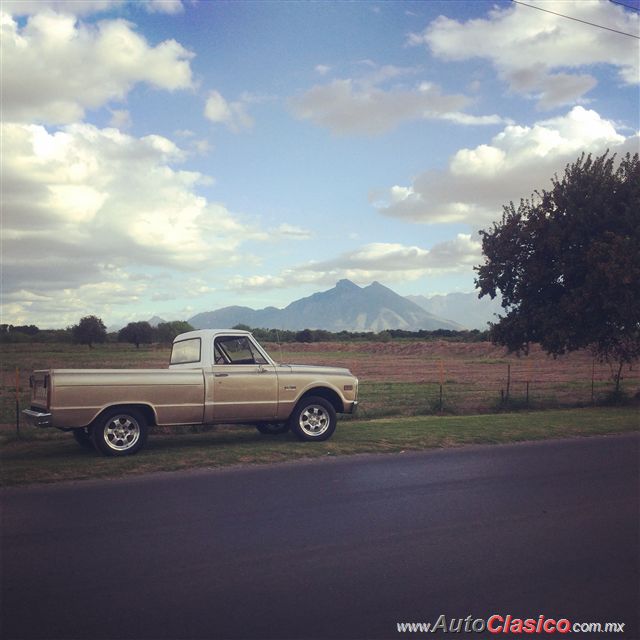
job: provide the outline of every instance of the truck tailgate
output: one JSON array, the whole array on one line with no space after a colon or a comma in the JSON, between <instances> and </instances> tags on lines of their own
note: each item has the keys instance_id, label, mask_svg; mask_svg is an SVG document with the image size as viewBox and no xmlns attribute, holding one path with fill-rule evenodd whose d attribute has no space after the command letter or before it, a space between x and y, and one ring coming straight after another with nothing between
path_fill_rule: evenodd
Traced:
<instances>
[{"instance_id":1,"label":"truck tailgate","mask_svg":"<svg viewBox=\"0 0 640 640\"><path fill-rule=\"evenodd\" d=\"M37 370L30 377L31 397L30 404L33 409L37 409L48 410L50 403L50 393L51 389L50 380L50 372L47 370Z\"/></svg>"}]
</instances>

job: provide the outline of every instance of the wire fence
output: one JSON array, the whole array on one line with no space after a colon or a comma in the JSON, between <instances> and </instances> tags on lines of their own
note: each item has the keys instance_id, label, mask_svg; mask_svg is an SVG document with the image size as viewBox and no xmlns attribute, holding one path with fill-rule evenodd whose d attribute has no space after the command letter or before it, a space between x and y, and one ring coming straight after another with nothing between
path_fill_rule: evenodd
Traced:
<instances>
[{"instance_id":1,"label":"wire fence","mask_svg":"<svg viewBox=\"0 0 640 640\"><path fill-rule=\"evenodd\" d=\"M587 350L555 358L548 356L538 347L533 347L529 355L520 357L509 353L503 348L487 343L415 342L404 343L332 344L298 345L286 353L291 361L348 366L360 379L361 416L368 417L397 414L492 412L519 409L538 409L585 406L632 399L640 393L640 365L627 365L623 369L620 393L615 399L611 367L605 362L599 362Z\"/></svg>"},{"instance_id":2,"label":"wire fence","mask_svg":"<svg viewBox=\"0 0 640 640\"><path fill-rule=\"evenodd\" d=\"M533 348L528 356L518 357L491 343L468 343L439 341L393 340L388 342L296 343L265 345L275 359L282 362L347 367L360 379L360 418L371 418L396 415L488 413L508 410L557 408L595 405L614 401L639 399L640 393L640 363L623 367L620 398L613 398L614 385L610 366L593 358L588 351L575 352L558 358L549 357L538 347ZM27 407L29 400L28 377L34 368L166 368L169 358L170 348L157 345L137 349L131 345L113 344L91 350L73 345L3 345L2 379L0 385L0 424L15 425L17 409Z\"/></svg>"}]
</instances>

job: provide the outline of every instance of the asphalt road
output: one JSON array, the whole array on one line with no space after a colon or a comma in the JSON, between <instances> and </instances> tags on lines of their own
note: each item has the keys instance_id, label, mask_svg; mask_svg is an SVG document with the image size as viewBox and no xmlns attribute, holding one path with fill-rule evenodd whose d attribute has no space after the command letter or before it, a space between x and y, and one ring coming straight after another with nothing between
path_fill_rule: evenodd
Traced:
<instances>
[{"instance_id":1,"label":"asphalt road","mask_svg":"<svg viewBox=\"0 0 640 640\"><path fill-rule=\"evenodd\" d=\"M306 638L495 637L488 634L398 634L397 622L436 621L442 613L449 618L486 618L490 615L565 618L572 622L624 622L625 634L580 634L579 638L640 638L638 615L640 573L639 440L637 434L528 444L476 447L394 455L332 459L268 467L158 475L135 479L4 490L2 494L2 614L4 638Z\"/></svg>"}]
</instances>

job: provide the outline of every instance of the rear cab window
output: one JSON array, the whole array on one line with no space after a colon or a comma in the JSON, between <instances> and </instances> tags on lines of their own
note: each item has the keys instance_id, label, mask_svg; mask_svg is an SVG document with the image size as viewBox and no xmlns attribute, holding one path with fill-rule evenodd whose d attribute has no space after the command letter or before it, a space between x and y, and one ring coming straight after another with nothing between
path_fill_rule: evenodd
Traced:
<instances>
[{"instance_id":1,"label":"rear cab window","mask_svg":"<svg viewBox=\"0 0 640 640\"><path fill-rule=\"evenodd\" d=\"M200 363L201 359L201 338L192 338L173 343L170 363L171 365L182 364L191 364Z\"/></svg>"}]
</instances>

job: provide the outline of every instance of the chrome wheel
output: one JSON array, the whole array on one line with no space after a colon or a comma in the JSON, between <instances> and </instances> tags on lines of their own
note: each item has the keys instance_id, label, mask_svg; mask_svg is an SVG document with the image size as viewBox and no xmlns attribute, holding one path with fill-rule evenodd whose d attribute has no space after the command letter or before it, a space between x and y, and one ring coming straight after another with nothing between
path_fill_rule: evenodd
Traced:
<instances>
[{"instance_id":1,"label":"chrome wheel","mask_svg":"<svg viewBox=\"0 0 640 640\"><path fill-rule=\"evenodd\" d=\"M300 414L298 423L301 430L310 437L317 437L326 432L329 427L331 420L330 416L324 406L313 404L305 407Z\"/></svg>"},{"instance_id":2,"label":"chrome wheel","mask_svg":"<svg viewBox=\"0 0 640 640\"><path fill-rule=\"evenodd\" d=\"M297 404L289 418L289 425L293 433L302 441L324 441L331 437L336 427L337 422L336 411L333 405L325 398L317 396L308 396L302 398Z\"/></svg>"},{"instance_id":3,"label":"chrome wheel","mask_svg":"<svg viewBox=\"0 0 640 640\"><path fill-rule=\"evenodd\" d=\"M90 426L89 431L94 446L99 453L108 456L124 456L136 454L144 445L149 431L147 418L143 412L136 407L114 407L102 413Z\"/></svg>"},{"instance_id":4,"label":"chrome wheel","mask_svg":"<svg viewBox=\"0 0 640 640\"><path fill-rule=\"evenodd\" d=\"M113 415L104 427L103 436L105 444L112 450L118 452L122 452L127 451L137 444L141 435L141 428L139 423L133 416L125 414Z\"/></svg>"}]
</instances>

